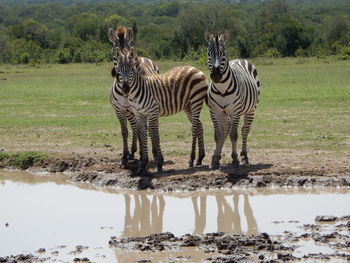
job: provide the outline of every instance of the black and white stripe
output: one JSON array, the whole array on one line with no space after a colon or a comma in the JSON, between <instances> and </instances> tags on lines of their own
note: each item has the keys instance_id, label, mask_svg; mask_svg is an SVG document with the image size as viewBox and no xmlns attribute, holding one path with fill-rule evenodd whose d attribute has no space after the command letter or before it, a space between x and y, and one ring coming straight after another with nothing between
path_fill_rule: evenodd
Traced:
<instances>
[{"instance_id":1,"label":"black and white stripe","mask_svg":"<svg viewBox=\"0 0 350 263\"><path fill-rule=\"evenodd\" d=\"M160 146L159 131L159 117L172 115L184 110L192 125L192 148L190 157L189 166L192 167L195 157L196 144L198 140L199 154L197 161L197 165L201 165L203 159L205 154L203 136L203 128L199 118L203 103L205 101L208 85L204 73L194 67L188 66L184 66L176 67L163 74L143 74L138 65L140 61L136 54L135 50L131 47L130 51L126 49L123 50L117 49L115 54L118 58L118 64L117 75L119 76L118 87L123 94L128 97L132 110L135 114L137 119L142 149L141 160L138 174L142 175L145 171L148 158L146 129L148 121L152 141L152 145L154 145L156 153L157 167L158 171L162 171L163 158Z\"/></svg>"},{"instance_id":2,"label":"black and white stripe","mask_svg":"<svg viewBox=\"0 0 350 263\"><path fill-rule=\"evenodd\" d=\"M239 60L229 61L226 52L224 45L228 38L227 32L215 36L206 31L205 37L209 45L207 50L208 62L208 67L210 71L212 81L209 86L208 93L208 104L212 120L214 127L216 147L212 160L212 167L216 169L219 168L222 148L228 133L230 136L232 147L232 162L235 167L239 167L239 161L236 147L238 136L237 128L241 116L244 115L244 122L242 128L242 150L240 154L247 165L249 162L247 151L247 139L254 116L254 112L259 101L260 85L256 69L252 64L245 60Z\"/></svg>"},{"instance_id":3,"label":"black and white stripe","mask_svg":"<svg viewBox=\"0 0 350 263\"><path fill-rule=\"evenodd\" d=\"M116 69L118 66L118 61L117 57L113 56L115 48L130 49L130 43L133 38L133 33L131 28L126 29L125 27L118 27L117 30L109 29L108 35L110 40L113 45L112 52L112 57L114 66L111 73L114 78L112 86L109 93L109 99L111 104L115 111L117 117L120 123L123 141L123 148L122 163L125 167L130 159L134 159L134 155L137 150L138 130L135 116L131 110L128 98L124 96L118 89L118 83L119 79L116 73ZM147 58L140 57L139 67L143 74L155 73L159 73L159 70L155 62ZM132 143L131 148L129 153L128 144L128 134L127 121L129 121L131 126L132 132Z\"/></svg>"}]
</instances>

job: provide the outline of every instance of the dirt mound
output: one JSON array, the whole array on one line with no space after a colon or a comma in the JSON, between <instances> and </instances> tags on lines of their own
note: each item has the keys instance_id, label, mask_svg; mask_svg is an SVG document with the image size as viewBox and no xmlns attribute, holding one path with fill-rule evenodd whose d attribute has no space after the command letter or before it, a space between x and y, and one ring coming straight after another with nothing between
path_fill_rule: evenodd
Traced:
<instances>
[{"instance_id":1,"label":"dirt mound","mask_svg":"<svg viewBox=\"0 0 350 263\"><path fill-rule=\"evenodd\" d=\"M294 248L284 246L280 240L272 240L268 234L264 233L257 235L227 234L229 233L211 233L199 236L187 234L182 236L176 237L171 233L167 232L168 233L155 234L144 237L121 239L114 238L113 236L109 242L110 246L117 248L118 250L130 252L145 251L159 252L160 251L178 251L187 247L195 247L205 251L209 256L204 260L211 262L247 262L245 261L257 262L264 259L273 257L276 252L280 258L291 259L295 258L291 254ZM213 258L209 253L216 255Z\"/></svg>"},{"instance_id":2,"label":"dirt mound","mask_svg":"<svg viewBox=\"0 0 350 263\"><path fill-rule=\"evenodd\" d=\"M265 163L253 163L249 165L243 165L238 169L233 168L232 165L223 163L220 170L213 170L206 165L191 168L187 168L187 157L179 157L166 161L164 165L164 172L159 173L155 172L155 162L149 162L149 175L141 178L133 176L138 166L138 160L130 161L127 168L122 167L118 158L114 159L109 157L72 155L60 158L46 158L39 161L25 162L26 166L21 165L20 168L27 169L30 163L32 170L38 169L53 172L63 172L72 173L70 180L74 182L82 182L104 187L106 186L127 189L143 189L147 188L165 191L190 191L202 189L213 189L232 188L238 186L251 187L255 188L275 186L284 187L317 186L350 187L350 168L346 156L341 157L337 156L331 157L327 155L314 155L303 153L295 152L291 153L271 153L271 155L259 154L253 159L265 160ZM31 156L26 156L22 161L28 159L32 160ZM6 157L1 162L6 165Z\"/></svg>"},{"instance_id":3,"label":"dirt mound","mask_svg":"<svg viewBox=\"0 0 350 263\"><path fill-rule=\"evenodd\" d=\"M281 262L302 262L306 260L350 260L350 255L348 250L350 242L350 216L335 217L333 216L317 216L315 219L316 224L311 224L299 226L305 233L299 234L285 231L282 235L270 235L266 233L262 233L258 235L254 235L223 233L210 233L202 235L195 235L187 234L177 237L169 232L151 235L143 237L125 238L110 237L109 246L116 248L116 254L128 254L144 252L163 252L178 252L190 247L204 251L205 255L202 261L207 262L272 262L276 263ZM296 250L301 246L297 242L310 240L316 243L314 244L330 248L333 252L328 254L318 253L308 253L307 251L299 255ZM144 254L143 262L152 262L151 254ZM319 219L333 219L324 221Z\"/></svg>"}]
</instances>

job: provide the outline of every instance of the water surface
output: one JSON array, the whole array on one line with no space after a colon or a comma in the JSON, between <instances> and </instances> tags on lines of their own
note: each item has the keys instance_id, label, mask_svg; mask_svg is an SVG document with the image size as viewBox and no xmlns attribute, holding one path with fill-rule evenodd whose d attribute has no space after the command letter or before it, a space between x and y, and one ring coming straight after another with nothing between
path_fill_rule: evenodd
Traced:
<instances>
[{"instance_id":1,"label":"water surface","mask_svg":"<svg viewBox=\"0 0 350 263\"><path fill-rule=\"evenodd\" d=\"M139 236L168 231L178 235L187 233L200 234L211 232L224 232L254 234L265 232L272 234L280 234L284 231L301 232L300 226L304 224L312 224L317 215L329 215L340 216L349 214L350 190L332 189L309 190L305 189L268 189L179 193L162 194L144 191L119 191L109 190L97 191L84 185L75 186L65 183L66 175L34 174L12 171L0 171L0 256L23 253L33 253L40 248L46 248L44 255L59 259L71 260L77 257L87 257L98 262L124 262L126 255L116 254L107 246L111 236L128 237ZM89 246L81 253L76 253L76 245ZM127 258L132 262L130 254ZM204 253L195 252L200 255Z\"/></svg>"}]
</instances>

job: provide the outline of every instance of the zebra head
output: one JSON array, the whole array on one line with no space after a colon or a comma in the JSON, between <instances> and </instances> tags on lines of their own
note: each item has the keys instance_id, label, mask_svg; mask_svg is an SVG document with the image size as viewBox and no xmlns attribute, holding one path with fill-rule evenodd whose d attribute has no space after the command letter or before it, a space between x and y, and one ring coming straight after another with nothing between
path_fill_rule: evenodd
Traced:
<instances>
[{"instance_id":1,"label":"zebra head","mask_svg":"<svg viewBox=\"0 0 350 263\"><path fill-rule=\"evenodd\" d=\"M221 81L222 75L223 74L226 67L227 61L226 52L224 44L228 39L228 35L227 31L226 31L221 34L215 34L215 36L209 32L205 32L205 38L209 45L207 51L208 67L210 72L210 76L213 82L217 83Z\"/></svg>"},{"instance_id":2,"label":"zebra head","mask_svg":"<svg viewBox=\"0 0 350 263\"><path fill-rule=\"evenodd\" d=\"M134 80L136 68L135 66L135 62L137 59L136 51L133 48L121 50L120 48L115 48L113 56L117 57L118 63L116 69L116 77L118 80L118 86L121 90L123 94L124 97L127 97L130 91L130 89L135 80Z\"/></svg>"},{"instance_id":3,"label":"zebra head","mask_svg":"<svg viewBox=\"0 0 350 263\"><path fill-rule=\"evenodd\" d=\"M109 28L108 33L108 37L113 46L112 49L112 57L115 69L112 69L112 76L115 77L116 72L115 72L118 65L118 58L114 55L115 51L116 48L120 48L122 50L126 48L126 49L130 49L131 47L131 42L133 39L133 32L132 28L127 28L122 26L118 26L115 30L111 28Z\"/></svg>"}]
</instances>

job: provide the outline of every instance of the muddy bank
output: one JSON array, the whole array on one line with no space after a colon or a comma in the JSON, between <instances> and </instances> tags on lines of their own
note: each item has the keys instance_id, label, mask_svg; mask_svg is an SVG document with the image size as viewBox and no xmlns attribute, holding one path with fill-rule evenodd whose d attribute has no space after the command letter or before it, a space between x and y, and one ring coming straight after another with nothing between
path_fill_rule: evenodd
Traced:
<instances>
[{"instance_id":1,"label":"muddy bank","mask_svg":"<svg viewBox=\"0 0 350 263\"><path fill-rule=\"evenodd\" d=\"M233 169L232 165L224 165L218 170L211 170L208 165L191 168L187 168L187 159L183 157L170 160L165 162L163 173L155 173L155 164L151 162L149 166L149 175L143 178L135 177L134 174L137 167L137 161L129 162L128 167L124 168L120 165L120 160L107 157L91 157L72 155L62 158L45 158L33 161L33 157L29 156L24 161L22 160L20 167L34 171L63 172L71 173L70 182L87 183L102 187L106 186L129 189L143 189L147 188L165 191L191 191L201 189L215 189L230 188L238 186L250 187L259 188L257 187L284 186L304 186L308 187L317 186L346 187L350 187L350 168L347 164L346 158L316 159L313 161L307 159L302 156L291 158L287 156L279 159L274 156L265 163L254 163L242 166L238 169ZM6 157L1 160L2 167L7 167L6 162ZM288 161L282 158L289 158Z\"/></svg>"},{"instance_id":2,"label":"muddy bank","mask_svg":"<svg viewBox=\"0 0 350 263\"><path fill-rule=\"evenodd\" d=\"M199 236L194 236L189 234L177 237L168 232L166 233L156 234L141 238L115 239L117 238L112 237L108 244L124 252L150 251L154 252L169 251L177 251L189 247L196 247L211 255L204 259L205 261L212 262L243 262L249 260L253 262L273 257L275 252L279 251L279 257L291 258L293 257L290 253L294 249L285 246L278 240L272 240L269 235L265 233L258 235L254 235L250 236L220 233L212 233ZM149 262L153 262L149 259L145 257L144 262Z\"/></svg>"},{"instance_id":3,"label":"muddy bank","mask_svg":"<svg viewBox=\"0 0 350 263\"><path fill-rule=\"evenodd\" d=\"M19 255L13 255L4 257L0 257L0 262L3 263L25 263L40 262L44 262L40 260L35 256L31 254L21 254Z\"/></svg>"},{"instance_id":4,"label":"muddy bank","mask_svg":"<svg viewBox=\"0 0 350 263\"><path fill-rule=\"evenodd\" d=\"M314 224L300 225L301 232L295 233L287 231L280 235L272 235L264 233L254 235L225 233L220 232L197 235L188 234L177 236L169 232L139 237L121 238L111 237L108 243L110 248L114 249L117 262L216 262L250 262L271 263L294 262L336 261L345 262L350 260L349 246L350 242L350 215L338 217L332 216L316 216ZM46 254L39 251L49 251L51 248L42 248L32 254L13 255L0 258L0 263L15 263L56 262L59 250ZM79 256L74 258L73 262L94 262L84 255L85 248L81 246L76 246ZM303 247L302 251L298 250Z\"/></svg>"},{"instance_id":5,"label":"muddy bank","mask_svg":"<svg viewBox=\"0 0 350 263\"><path fill-rule=\"evenodd\" d=\"M285 232L281 235L271 235L264 233L257 235L232 234L228 233L210 233L202 235L192 235L188 234L177 237L169 232L142 237L119 239L115 237L110 238L109 245L115 248L117 255L126 255L148 251L155 253L173 251L171 252L181 251L189 247L192 247L203 251L206 255L202 258L201 262L291 262L302 262L309 259L316 260L327 260L338 259L346 261L350 259L350 253L348 249L350 242L350 216L344 216L330 221L315 221L316 224L300 226L305 232L300 235L289 232ZM330 249L331 253L298 253L297 250L300 246L299 241L314 241L316 245L322 245L322 250L325 246ZM151 254L146 254L137 262L155 262ZM174 260L174 258L167 258L166 260Z\"/></svg>"}]
</instances>

